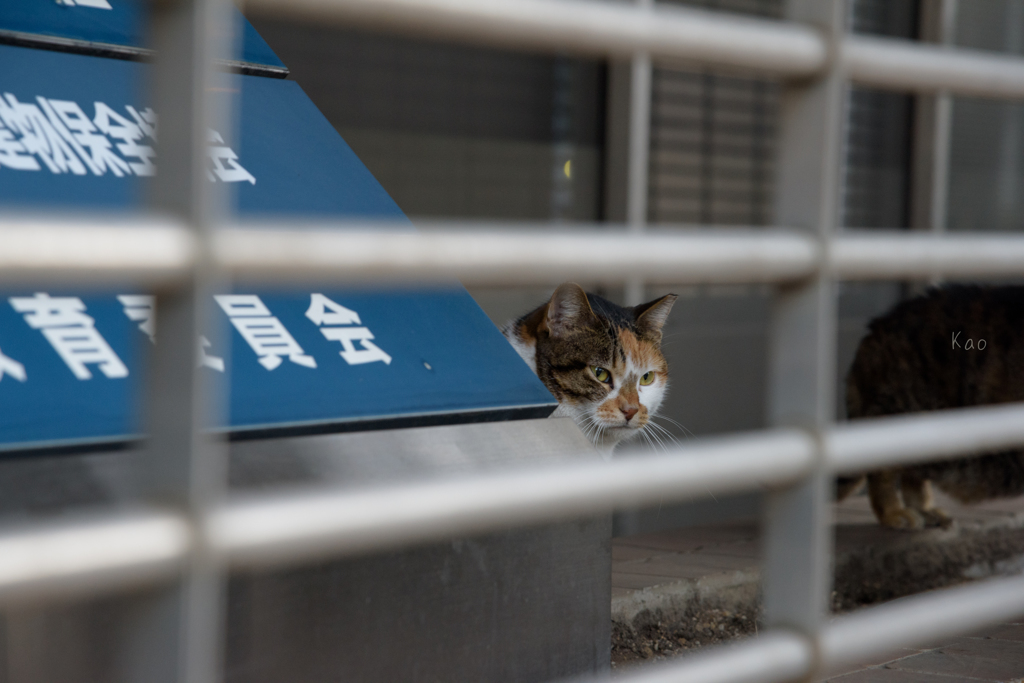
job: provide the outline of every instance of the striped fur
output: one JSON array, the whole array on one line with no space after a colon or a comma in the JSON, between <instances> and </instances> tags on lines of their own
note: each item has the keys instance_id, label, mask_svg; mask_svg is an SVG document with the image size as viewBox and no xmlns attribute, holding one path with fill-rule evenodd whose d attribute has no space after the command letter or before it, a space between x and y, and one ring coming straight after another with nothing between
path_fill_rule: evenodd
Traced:
<instances>
[{"instance_id":1,"label":"striped fur","mask_svg":"<svg viewBox=\"0 0 1024 683\"><path fill-rule=\"evenodd\" d=\"M1024 401L1024 286L987 287L949 285L898 304L892 311L870 322L870 332L860 343L846 382L847 413L850 420L920 412ZM953 524L948 515L934 506L931 483L961 502L970 503L994 498L1024 495L1024 450L1019 448L872 472L868 474L868 493L878 521L884 526L913 529ZM840 499L860 486L858 478L840 478L838 491Z\"/></svg>"}]
</instances>

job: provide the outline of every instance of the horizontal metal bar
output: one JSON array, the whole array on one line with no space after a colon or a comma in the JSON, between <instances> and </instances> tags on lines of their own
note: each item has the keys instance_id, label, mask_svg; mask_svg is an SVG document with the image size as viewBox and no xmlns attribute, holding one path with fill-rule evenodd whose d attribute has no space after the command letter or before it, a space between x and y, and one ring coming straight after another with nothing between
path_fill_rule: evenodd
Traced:
<instances>
[{"instance_id":1,"label":"horizontal metal bar","mask_svg":"<svg viewBox=\"0 0 1024 683\"><path fill-rule=\"evenodd\" d=\"M196 256L195 240L182 225L171 220L155 217L72 219L68 217L18 217L4 216L0 224L0 283L63 282L85 282L116 279L158 286L179 281L189 272Z\"/></svg>"},{"instance_id":2,"label":"horizontal metal bar","mask_svg":"<svg viewBox=\"0 0 1024 683\"><path fill-rule=\"evenodd\" d=\"M815 240L786 229L712 228L688 226L662 226L643 235L627 232L623 226L587 223L574 228L538 229L538 224L453 223L423 224L420 232L411 231L408 224L357 224L337 222L290 228L268 225L223 228L214 238L214 257L229 276L260 281L462 281L468 284L550 284L572 279L593 282L622 282L641 271L649 282L665 284L714 283L778 283L808 278L819 267L821 250ZM157 217L109 220L3 219L0 223L0 282L127 280L157 286L182 279L192 266L197 253L193 237L185 227ZM939 275L951 278L1001 278L1024 275L1024 236L1013 235L846 231L833 239L827 260L833 276L848 280L924 279Z\"/></svg>"},{"instance_id":3,"label":"horizontal metal bar","mask_svg":"<svg viewBox=\"0 0 1024 683\"><path fill-rule=\"evenodd\" d=\"M172 514L152 512L124 512L113 515L88 517L67 523L38 523L0 532L0 602L9 603L48 597L65 597L112 589L122 589L175 576L190 548L191 537L187 523L181 518Z\"/></svg>"},{"instance_id":4,"label":"horizontal metal bar","mask_svg":"<svg viewBox=\"0 0 1024 683\"><path fill-rule=\"evenodd\" d=\"M208 548L236 567L292 564L319 558L385 550L457 536L607 513L612 510L783 485L805 476L815 464L815 442L800 430L776 430L745 436L709 440L656 455L624 453L611 462L587 462L374 489L301 491L235 500L213 511L201 525ZM191 548L188 522L174 515L148 512L95 518L69 524L37 525L0 533L0 602L103 589L172 575ZM835 427L823 438L827 463L841 474L1024 444L1024 405L1017 404L866 420Z\"/></svg>"},{"instance_id":5,"label":"horizontal metal bar","mask_svg":"<svg viewBox=\"0 0 1024 683\"><path fill-rule=\"evenodd\" d=\"M904 91L931 92L943 91L962 96L1016 99L1024 98L1024 58L1019 56L929 44L912 41L856 35L851 35L843 41L841 54L848 76L854 81L863 85Z\"/></svg>"},{"instance_id":6,"label":"horizontal metal bar","mask_svg":"<svg viewBox=\"0 0 1024 683\"><path fill-rule=\"evenodd\" d=\"M811 671L814 652L806 639L794 633L779 630L765 631L757 637L728 645L712 647L672 661L638 668L635 672L615 675L616 683L677 683L687 681L703 683L779 683L804 679ZM608 681L606 677L596 680Z\"/></svg>"},{"instance_id":7,"label":"horizontal metal bar","mask_svg":"<svg viewBox=\"0 0 1024 683\"><path fill-rule=\"evenodd\" d=\"M837 473L859 473L874 469L1014 448L1024 448L1024 403L976 407L856 421L836 426L825 437L826 460Z\"/></svg>"},{"instance_id":8,"label":"horizontal metal bar","mask_svg":"<svg viewBox=\"0 0 1024 683\"><path fill-rule=\"evenodd\" d=\"M826 67L828 50L824 37L807 26L693 9L661 6L652 11L626 4L580 0L248 0L248 8L283 16L410 32L430 37L558 52L570 51L622 57L648 51L655 59L686 60L705 66L734 67L788 77L813 75ZM867 86L926 92L945 91L970 97L1024 98L1024 59L1016 56L888 38L852 35L845 37L837 52L850 79Z\"/></svg>"},{"instance_id":9,"label":"horizontal metal bar","mask_svg":"<svg viewBox=\"0 0 1024 683\"><path fill-rule=\"evenodd\" d=\"M1024 235L963 234L908 232L846 231L838 236L832 244L829 257L831 270L839 279L858 280L889 280L907 278L927 279L939 275L950 278L985 277L993 278L1024 275Z\"/></svg>"},{"instance_id":10,"label":"horizontal metal bar","mask_svg":"<svg viewBox=\"0 0 1024 683\"><path fill-rule=\"evenodd\" d=\"M651 11L631 4L585 0L247 0L247 10L294 18L417 33L424 36L510 47L624 57L640 52L650 52L653 57L740 68L786 76L808 76L825 67L827 51L822 37L811 28L795 24L663 5Z\"/></svg>"},{"instance_id":11,"label":"horizontal metal bar","mask_svg":"<svg viewBox=\"0 0 1024 683\"><path fill-rule=\"evenodd\" d=\"M823 670L818 673L824 677L868 660L877 661L878 657L902 648L918 646L961 635L967 635L985 626L994 625L1024 615L1024 577L991 579L975 584L915 595L838 618L825 628L819 639L820 654Z\"/></svg>"},{"instance_id":12,"label":"horizontal metal bar","mask_svg":"<svg viewBox=\"0 0 1024 683\"><path fill-rule=\"evenodd\" d=\"M780 430L751 436L707 441L654 456L618 457L612 462L586 462L433 482L351 491L302 492L233 502L210 514L206 528L210 547L224 554L232 566L259 566L289 564L317 558L381 550L522 525L550 522L608 513L615 509L788 484L809 473L815 459L814 442L803 431Z\"/></svg>"},{"instance_id":13,"label":"horizontal metal bar","mask_svg":"<svg viewBox=\"0 0 1024 683\"><path fill-rule=\"evenodd\" d=\"M388 232L385 237L380 230L338 230L230 229L216 235L216 257L228 273L236 277L266 280L432 280L445 279L477 284L530 283L557 283L568 280L599 281L623 281L641 272L646 281L660 283L749 282L790 281L810 275L818 264L817 243L797 234L766 230L650 232L641 237L633 233L615 232L590 226L590 230L517 230L506 225L502 231L488 230L485 223L474 229L468 225L457 231Z\"/></svg>"},{"instance_id":14,"label":"horizontal metal bar","mask_svg":"<svg viewBox=\"0 0 1024 683\"><path fill-rule=\"evenodd\" d=\"M383 238L381 230L358 226L311 229L237 228L221 231L216 240L217 259L228 272L239 278L269 279L416 280L458 279L468 284L549 283L575 279L587 281L621 282L642 272L646 281L663 284L788 282L811 276L820 262L818 243L806 235L782 229L663 227L639 235L596 223L575 229L538 231L535 227L457 223L458 230L447 229L451 224L425 226L422 232L392 230ZM1024 276L1024 236L980 234L937 235L908 232L845 231L835 238L829 250L829 269L838 279L855 280L927 279L935 276L985 278Z\"/></svg>"}]
</instances>

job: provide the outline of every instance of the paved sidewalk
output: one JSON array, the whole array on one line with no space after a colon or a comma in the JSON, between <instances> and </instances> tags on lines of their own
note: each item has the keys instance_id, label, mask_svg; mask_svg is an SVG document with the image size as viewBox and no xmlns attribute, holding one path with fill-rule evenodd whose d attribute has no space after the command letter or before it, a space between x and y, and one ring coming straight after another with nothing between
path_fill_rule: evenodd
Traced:
<instances>
[{"instance_id":1,"label":"paved sidewalk","mask_svg":"<svg viewBox=\"0 0 1024 683\"><path fill-rule=\"evenodd\" d=\"M1024 622L996 626L974 636L958 638L937 647L907 650L901 655L872 665L856 667L850 672L828 678L829 683L952 683L956 681L1007 683L1021 681L1024 676Z\"/></svg>"},{"instance_id":2,"label":"paved sidewalk","mask_svg":"<svg viewBox=\"0 0 1024 683\"><path fill-rule=\"evenodd\" d=\"M987 575L1017 573L1024 571L1024 499L996 501L966 508L944 499L939 502L957 521L955 529L906 532L878 527L864 496L856 496L836 506L835 605L844 610ZM757 523L753 520L612 539L612 621L636 625L654 616L658 623L689 619L701 608L713 608L724 614L756 611L760 546ZM1005 624L979 634L904 652L901 656L883 661L864 662L860 668L831 679L848 683L902 681L1016 681L1024 677L1024 624Z\"/></svg>"}]
</instances>

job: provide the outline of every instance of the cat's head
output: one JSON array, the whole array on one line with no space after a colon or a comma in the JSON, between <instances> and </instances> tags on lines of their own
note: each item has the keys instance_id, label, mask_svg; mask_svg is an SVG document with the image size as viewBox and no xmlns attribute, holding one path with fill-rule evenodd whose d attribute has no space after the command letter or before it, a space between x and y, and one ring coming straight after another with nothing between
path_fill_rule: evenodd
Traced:
<instances>
[{"instance_id":1,"label":"cat's head","mask_svg":"<svg viewBox=\"0 0 1024 683\"><path fill-rule=\"evenodd\" d=\"M535 359L537 374L559 401L561 413L572 417L594 443L609 447L639 432L656 413L665 396L668 383L668 365L661 350L662 328L677 297L671 294L635 307L621 307L596 295L586 293L578 284L566 283L557 288L536 324Z\"/></svg>"}]
</instances>

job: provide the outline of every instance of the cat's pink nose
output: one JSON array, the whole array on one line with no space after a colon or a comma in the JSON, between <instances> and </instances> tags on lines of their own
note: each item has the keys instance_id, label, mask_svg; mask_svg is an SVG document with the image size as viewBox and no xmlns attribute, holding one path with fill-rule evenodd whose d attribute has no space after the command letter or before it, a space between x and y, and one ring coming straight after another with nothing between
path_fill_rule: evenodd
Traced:
<instances>
[{"instance_id":1,"label":"cat's pink nose","mask_svg":"<svg viewBox=\"0 0 1024 683\"><path fill-rule=\"evenodd\" d=\"M638 412L638 408L630 406L620 408L625 417L627 422L633 418Z\"/></svg>"}]
</instances>

